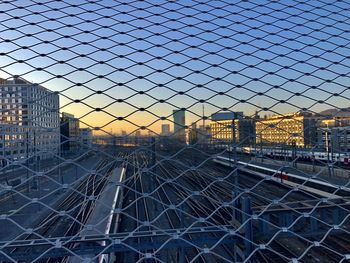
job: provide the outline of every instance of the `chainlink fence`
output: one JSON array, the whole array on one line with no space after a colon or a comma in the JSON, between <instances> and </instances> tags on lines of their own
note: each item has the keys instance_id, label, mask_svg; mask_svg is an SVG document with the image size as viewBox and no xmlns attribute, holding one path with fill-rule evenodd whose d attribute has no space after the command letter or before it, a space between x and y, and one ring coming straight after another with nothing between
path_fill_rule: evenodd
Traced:
<instances>
[{"instance_id":1,"label":"chainlink fence","mask_svg":"<svg viewBox=\"0 0 350 263\"><path fill-rule=\"evenodd\" d=\"M350 140L350 45L350 2L346 0L70 0L0 0L0 262L282 262L346 262L350 260L349 182Z\"/></svg>"}]
</instances>

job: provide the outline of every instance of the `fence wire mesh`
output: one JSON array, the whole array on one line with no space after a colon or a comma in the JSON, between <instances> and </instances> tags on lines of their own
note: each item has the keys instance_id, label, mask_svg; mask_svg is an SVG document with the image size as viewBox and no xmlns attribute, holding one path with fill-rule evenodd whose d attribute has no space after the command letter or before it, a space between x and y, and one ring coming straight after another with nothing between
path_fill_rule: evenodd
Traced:
<instances>
[{"instance_id":1,"label":"fence wire mesh","mask_svg":"<svg viewBox=\"0 0 350 263\"><path fill-rule=\"evenodd\" d=\"M350 260L349 180L350 136L349 76L350 4L348 0L134 0L10 0L0 0L0 262L346 262Z\"/></svg>"}]
</instances>

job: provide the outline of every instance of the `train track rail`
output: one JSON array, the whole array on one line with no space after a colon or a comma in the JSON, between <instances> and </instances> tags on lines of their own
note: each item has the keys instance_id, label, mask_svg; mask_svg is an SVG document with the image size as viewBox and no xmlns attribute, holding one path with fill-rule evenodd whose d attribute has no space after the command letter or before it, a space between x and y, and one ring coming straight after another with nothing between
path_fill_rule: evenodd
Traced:
<instances>
[{"instance_id":1,"label":"train track rail","mask_svg":"<svg viewBox=\"0 0 350 263\"><path fill-rule=\"evenodd\" d=\"M321 197L313 193L291 191L291 187L286 185L241 173L235 174L232 168L214 165L209 155L196 155L196 159L190 154L183 154L158 160L156 169L148 170L151 158L147 152L138 151L131 154L128 161L132 168L128 170L124 185L125 197L122 208L123 212L120 223L119 232L134 233L143 230L151 231L172 229L180 231L179 235L189 243L193 243L191 247L162 248L116 253L117 262L128 262L128 259L133 258L135 262L234 262L236 258L233 248L233 244L228 244L223 240L212 247L200 246L195 245L199 237L194 234L181 234L180 229L189 229L193 227L213 227L225 229L228 225L233 229L237 227L233 222L233 215L236 208L232 207L235 189L244 196L250 198L254 209L261 212L273 209L299 209L299 207L314 208ZM295 243L279 237L269 242L266 250L257 250L251 258L260 262L287 262L293 259L309 260L306 262L316 262L331 258L333 250L337 251L337 246L329 246L330 250L324 254L316 248L303 256L299 251L307 251L309 244L298 240L297 234L290 240L296 240ZM166 243L171 237L148 236L139 238L138 244L141 248L143 243L162 242ZM214 232L206 235L219 241L225 231ZM277 214L269 219L278 229L280 221ZM346 242L340 240L339 253L347 249ZM335 200L331 200L328 205L342 205ZM329 238L322 244L327 247L333 238ZM295 227L296 231L303 231L302 227ZM254 246L259 244L260 240L255 240ZM207 248L207 252L203 253L203 248ZM349 239L344 235L345 240ZM240 246L243 250L245 246Z\"/></svg>"},{"instance_id":2,"label":"train track rail","mask_svg":"<svg viewBox=\"0 0 350 263\"><path fill-rule=\"evenodd\" d=\"M23 240L42 239L56 237L72 236L78 233L82 229L94 207L94 202L99 194L104 188L108 174L113 170L116 164L115 162L111 162L108 160L104 159L99 162L96 168L96 173L92 173L88 175L77 184L56 207L54 207L42 221L32 229L32 233L25 234L18 237L17 240ZM57 262L64 261L64 259L49 259L45 260L39 260L36 262ZM25 248L16 248L11 251L7 251L10 256ZM21 252L31 252L27 249L24 251L20 251Z\"/></svg>"}]
</instances>

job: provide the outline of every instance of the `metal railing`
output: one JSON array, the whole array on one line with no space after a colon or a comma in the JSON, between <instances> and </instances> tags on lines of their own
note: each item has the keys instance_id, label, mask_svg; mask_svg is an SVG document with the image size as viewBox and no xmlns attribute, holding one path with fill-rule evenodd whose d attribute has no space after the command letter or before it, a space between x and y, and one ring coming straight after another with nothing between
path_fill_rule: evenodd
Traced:
<instances>
[{"instance_id":1,"label":"metal railing","mask_svg":"<svg viewBox=\"0 0 350 263\"><path fill-rule=\"evenodd\" d=\"M196 0L184 1L97 0L57 1L18 0L0 2L0 224L0 262L345 262L350 259L349 206L350 188L349 184L350 136L349 78L350 4L344 0L303 1L299 0L268 1L264 0Z\"/></svg>"}]
</instances>

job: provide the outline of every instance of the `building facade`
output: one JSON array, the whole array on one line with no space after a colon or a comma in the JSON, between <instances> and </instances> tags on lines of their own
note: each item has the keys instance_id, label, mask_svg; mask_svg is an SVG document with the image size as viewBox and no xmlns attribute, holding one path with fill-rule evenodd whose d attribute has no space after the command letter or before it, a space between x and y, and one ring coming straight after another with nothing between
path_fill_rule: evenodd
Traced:
<instances>
[{"instance_id":1,"label":"building facade","mask_svg":"<svg viewBox=\"0 0 350 263\"><path fill-rule=\"evenodd\" d=\"M161 127L161 136L169 136L170 134L170 125L168 124L162 124Z\"/></svg>"},{"instance_id":2,"label":"building facade","mask_svg":"<svg viewBox=\"0 0 350 263\"><path fill-rule=\"evenodd\" d=\"M186 133L185 114L185 110L179 109L181 110L173 110L174 128L174 138L181 142L186 142Z\"/></svg>"},{"instance_id":3,"label":"building facade","mask_svg":"<svg viewBox=\"0 0 350 263\"><path fill-rule=\"evenodd\" d=\"M0 124L0 167L4 166L11 161L15 161L23 159L27 156L27 152L29 155L29 150L33 150L33 147L27 150L28 142L27 144L28 134L28 129L23 126L7 124Z\"/></svg>"},{"instance_id":4,"label":"building facade","mask_svg":"<svg viewBox=\"0 0 350 263\"><path fill-rule=\"evenodd\" d=\"M61 149L62 153L73 152L78 150L79 146L80 133L79 126L79 120L72 114L68 114L70 113L63 112L61 118L60 128L61 138Z\"/></svg>"},{"instance_id":5,"label":"building facade","mask_svg":"<svg viewBox=\"0 0 350 263\"><path fill-rule=\"evenodd\" d=\"M315 117L309 113L305 113L299 112L297 113L293 113L282 115L275 116L268 118L264 119L260 119L256 121L256 143L269 146L279 146L289 145L297 147L314 147L317 143L316 133L317 125L317 121Z\"/></svg>"},{"instance_id":6,"label":"building facade","mask_svg":"<svg viewBox=\"0 0 350 263\"><path fill-rule=\"evenodd\" d=\"M199 125L199 128L197 134L198 142L203 144L207 144L211 142L211 138L210 125Z\"/></svg>"},{"instance_id":7,"label":"building facade","mask_svg":"<svg viewBox=\"0 0 350 263\"><path fill-rule=\"evenodd\" d=\"M39 159L44 159L49 158L58 153L60 141L59 128L60 123L59 112L59 95L37 84L31 83L19 77L15 77L10 80L2 81L0 85L0 116L1 136L0 140L3 147L3 157L9 162L16 160L28 159L34 156Z\"/></svg>"},{"instance_id":8,"label":"building facade","mask_svg":"<svg viewBox=\"0 0 350 263\"><path fill-rule=\"evenodd\" d=\"M198 135L199 129L197 129L197 126L195 122L193 122L190 127L189 132L188 140L190 145L193 145L198 143Z\"/></svg>"},{"instance_id":9,"label":"building facade","mask_svg":"<svg viewBox=\"0 0 350 263\"><path fill-rule=\"evenodd\" d=\"M244 117L242 112L236 112L238 113L230 112L223 112L222 114L220 113L213 114L211 118L210 127L211 138L214 143L229 143L233 142L234 137L238 145L242 146L251 146L255 140L255 124L254 120L247 117Z\"/></svg>"},{"instance_id":10,"label":"building facade","mask_svg":"<svg viewBox=\"0 0 350 263\"><path fill-rule=\"evenodd\" d=\"M90 147L92 146L93 136L92 130L89 128L80 128L79 130L80 142L80 146L85 146Z\"/></svg>"},{"instance_id":11,"label":"building facade","mask_svg":"<svg viewBox=\"0 0 350 263\"><path fill-rule=\"evenodd\" d=\"M321 127L339 127L350 126L350 117L332 117L334 118L330 118L320 119L318 122L318 126Z\"/></svg>"},{"instance_id":12,"label":"building facade","mask_svg":"<svg viewBox=\"0 0 350 263\"><path fill-rule=\"evenodd\" d=\"M337 153L346 153L350 152L350 126L344 126L340 127L318 127L317 131L317 135L318 147L321 151Z\"/></svg>"}]
</instances>

